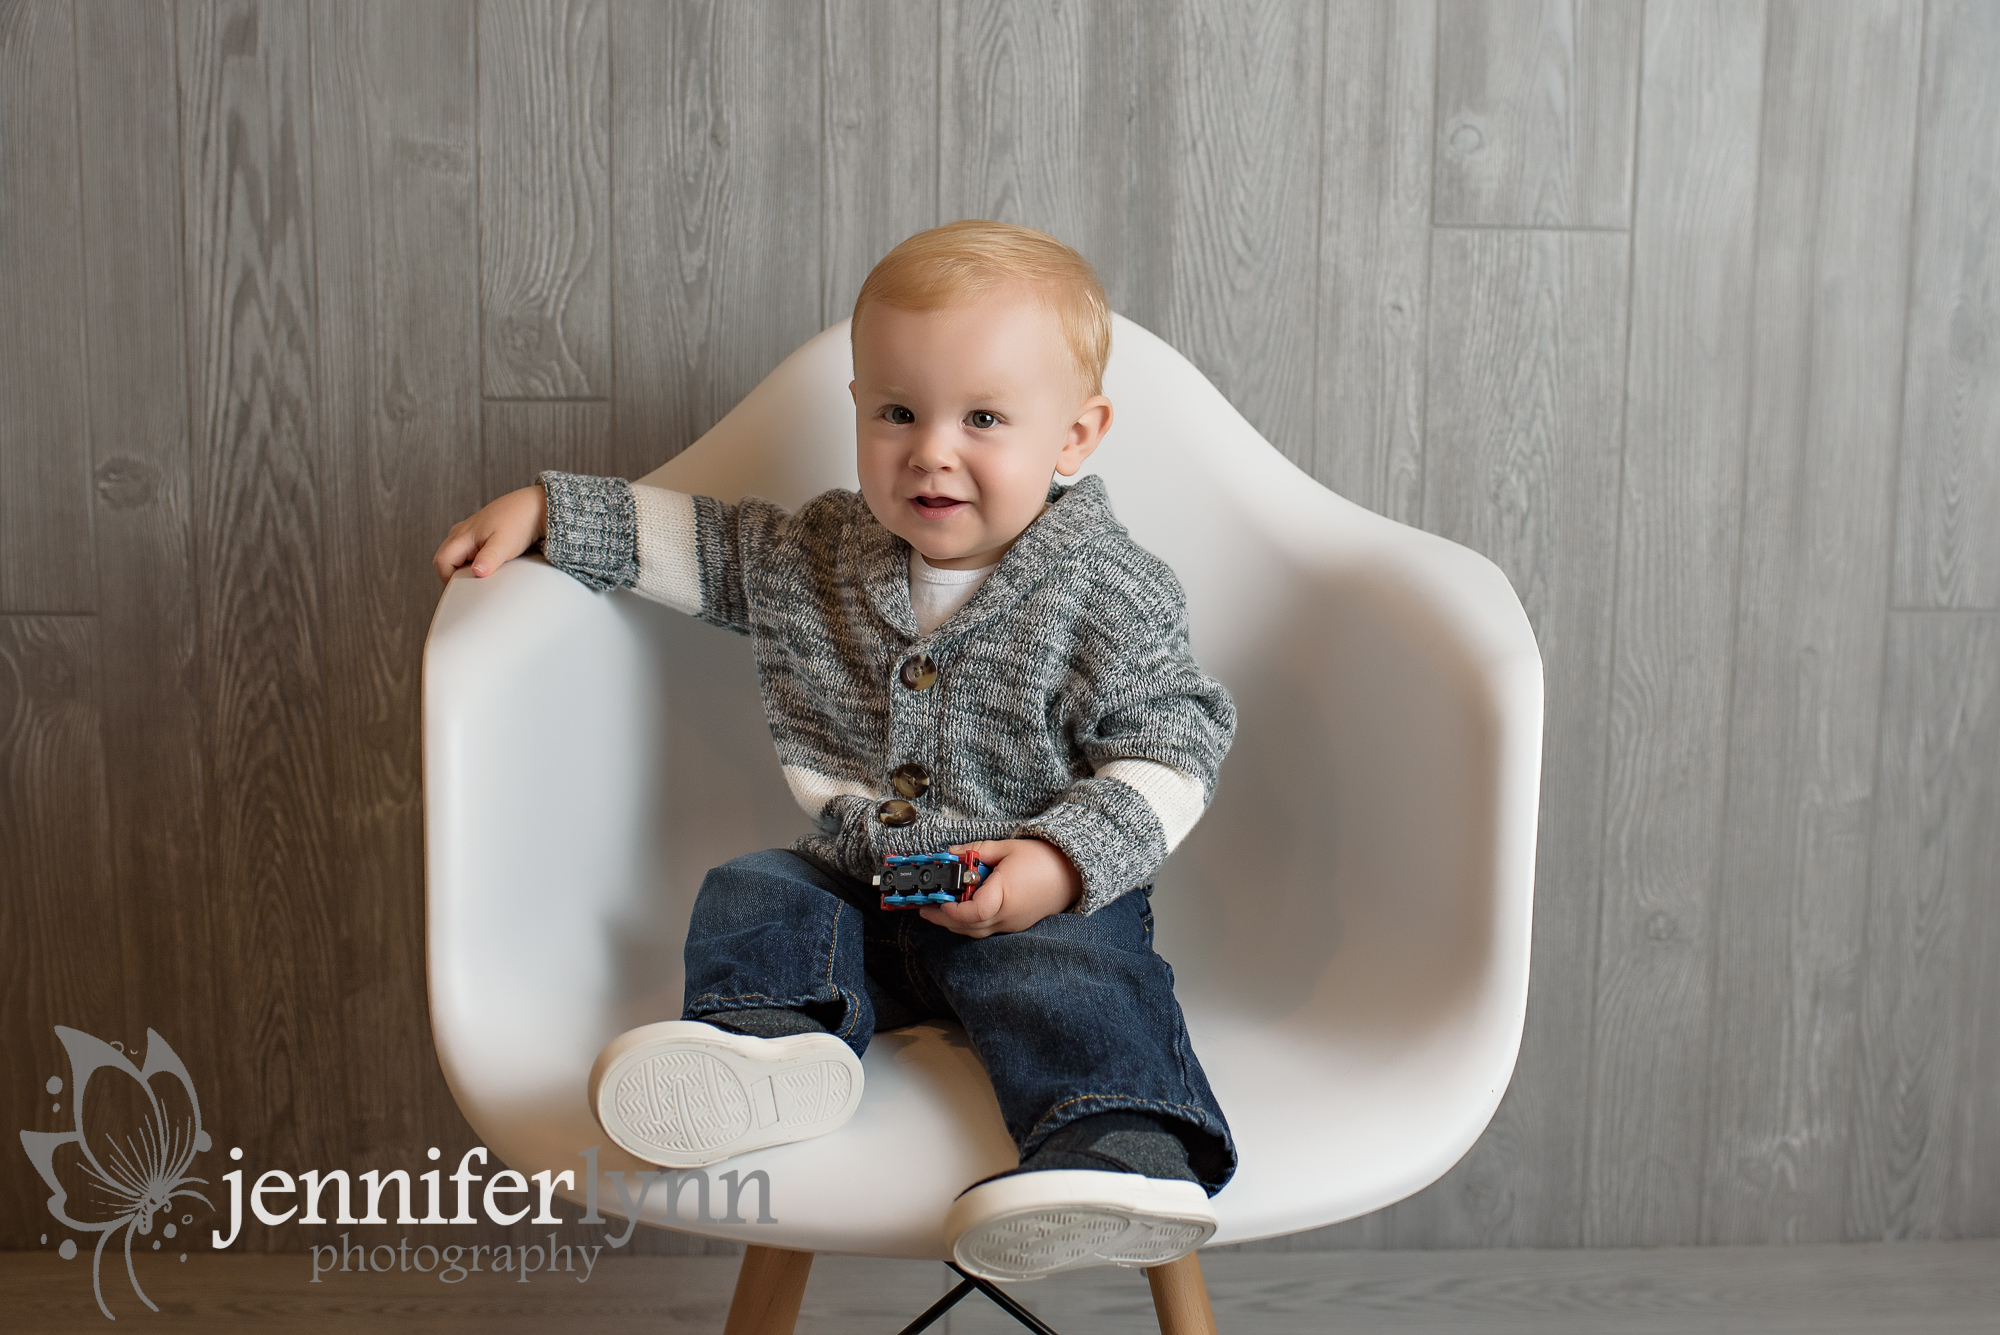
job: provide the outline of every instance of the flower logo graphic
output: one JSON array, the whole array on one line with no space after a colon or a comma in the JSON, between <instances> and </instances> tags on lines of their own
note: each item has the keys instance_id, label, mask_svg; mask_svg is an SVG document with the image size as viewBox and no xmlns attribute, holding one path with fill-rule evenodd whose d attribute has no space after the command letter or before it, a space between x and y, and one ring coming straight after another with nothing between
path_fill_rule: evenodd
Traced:
<instances>
[{"instance_id":1,"label":"flower logo graphic","mask_svg":"<svg viewBox=\"0 0 2000 1335\"><path fill-rule=\"evenodd\" d=\"M20 1131L23 1147L53 1193L47 1202L50 1213L70 1229L101 1234L93 1259L93 1284L99 1307L108 1319L116 1319L103 1297L100 1269L103 1250L115 1234L123 1231L126 1268L135 1293L154 1312L159 1310L140 1287L131 1259L134 1235L151 1235L157 1215L183 1196L210 1204L190 1185L207 1181L187 1175L195 1154L210 1148L210 1136L202 1129L198 1099L182 1060L156 1032L148 1030L144 1066L135 1066L123 1051L79 1030L58 1026L54 1029L69 1057L73 1130L59 1133ZM170 1238L175 1228L168 1222L163 1232Z\"/></svg>"}]
</instances>

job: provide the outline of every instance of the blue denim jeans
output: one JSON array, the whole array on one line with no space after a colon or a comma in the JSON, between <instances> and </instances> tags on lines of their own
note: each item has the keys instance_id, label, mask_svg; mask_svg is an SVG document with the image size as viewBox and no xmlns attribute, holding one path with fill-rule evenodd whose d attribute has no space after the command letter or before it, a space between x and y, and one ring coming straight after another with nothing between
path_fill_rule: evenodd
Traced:
<instances>
[{"instance_id":1,"label":"blue denim jeans","mask_svg":"<svg viewBox=\"0 0 2000 1335\"><path fill-rule=\"evenodd\" d=\"M694 907L685 947L687 1020L708 1018L730 1010L781 1007L804 1010L862 1054L874 1033L933 1017L961 1023L990 1076L1005 1123L1024 1159L1060 1125L1094 1113L1131 1109L1167 1119L1188 1147L1190 1164L1211 1196L1234 1174L1236 1155L1226 1122L1191 1047L1169 965L1152 950L1151 888L1130 892L1090 915L1053 913L1025 931L973 939L927 921L914 910L884 911L874 887L786 850L768 850L737 858L708 872Z\"/></svg>"}]
</instances>

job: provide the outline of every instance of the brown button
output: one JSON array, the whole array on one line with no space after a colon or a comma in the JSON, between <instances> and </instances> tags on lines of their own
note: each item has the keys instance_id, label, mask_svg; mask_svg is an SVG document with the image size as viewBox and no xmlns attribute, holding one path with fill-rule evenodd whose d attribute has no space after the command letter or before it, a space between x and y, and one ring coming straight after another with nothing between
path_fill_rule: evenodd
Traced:
<instances>
[{"instance_id":1,"label":"brown button","mask_svg":"<svg viewBox=\"0 0 2000 1335\"><path fill-rule=\"evenodd\" d=\"M899 799L890 799L880 803L877 809L877 817L879 822L886 826L897 827L909 825L917 819L918 811L910 802Z\"/></svg>"},{"instance_id":2,"label":"brown button","mask_svg":"<svg viewBox=\"0 0 2000 1335\"><path fill-rule=\"evenodd\" d=\"M931 782L930 772L920 764L910 762L898 767L890 776L895 791L903 797L913 799L920 797L926 792Z\"/></svg>"},{"instance_id":3,"label":"brown button","mask_svg":"<svg viewBox=\"0 0 2000 1335\"><path fill-rule=\"evenodd\" d=\"M936 680L938 673L936 662L927 652L906 660L901 666L900 677L902 684L911 690L920 691L928 689Z\"/></svg>"}]
</instances>

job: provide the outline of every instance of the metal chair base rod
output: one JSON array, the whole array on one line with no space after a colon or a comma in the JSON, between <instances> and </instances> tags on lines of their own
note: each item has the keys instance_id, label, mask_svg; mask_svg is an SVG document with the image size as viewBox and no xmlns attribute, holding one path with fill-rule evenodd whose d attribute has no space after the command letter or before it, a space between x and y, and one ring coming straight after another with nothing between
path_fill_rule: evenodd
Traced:
<instances>
[{"instance_id":1,"label":"metal chair base rod","mask_svg":"<svg viewBox=\"0 0 2000 1335\"><path fill-rule=\"evenodd\" d=\"M969 1274L952 1262L946 1262L947 1266L962 1277L961 1282L897 1335L916 1335L929 1327L960 1300L976 1289L981 1292L1020 1324L1038 1335L1060 1335L990 1281Z\"/></svg>"}]
</instances>

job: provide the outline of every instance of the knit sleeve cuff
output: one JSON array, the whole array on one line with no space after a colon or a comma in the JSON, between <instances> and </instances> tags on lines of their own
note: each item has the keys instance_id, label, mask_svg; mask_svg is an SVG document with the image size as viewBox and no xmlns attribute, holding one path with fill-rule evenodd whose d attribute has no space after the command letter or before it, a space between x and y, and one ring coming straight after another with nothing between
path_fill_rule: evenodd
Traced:
<instances>
[{"instance_id":1,"label":"knit sleeve cuff","mask_svg":"<svg viewBox=\"0 0 2000 1335\"><path fill-rule=\"evenodd\" d=\"M1019 829L1019 836L1040 838L1060 849L1077 869L1083 880L1083 893L1071 911L1086 915L1094 912L1136 887L1150 883L1169 851L1160 820L1145 797L1133 787L1113 777L1096 777L1073 784L1058 802Z\"/></svg>"},{"instance_id":2,"label":"knit sleeve cuff","mask_svg":"<svg viewBox=\"0 0 2000 1335\"><path fill-rule=\"evenodd\" d=\"M631 485L623 479L589 476L548 470L539 475L547 497L547 526L542 550L550 563L598 592L634 586L639 574L636 513Z\"/></svg>"}]
</instances>

